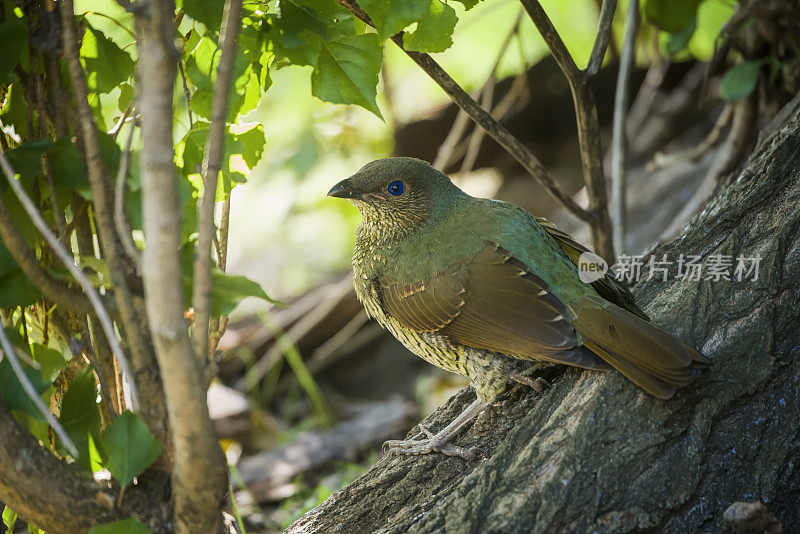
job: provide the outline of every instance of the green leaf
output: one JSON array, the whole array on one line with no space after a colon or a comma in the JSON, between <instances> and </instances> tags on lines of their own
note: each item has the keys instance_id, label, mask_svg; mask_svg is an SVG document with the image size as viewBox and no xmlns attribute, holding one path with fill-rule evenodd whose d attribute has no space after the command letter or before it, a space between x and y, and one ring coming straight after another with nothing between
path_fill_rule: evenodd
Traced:
<instances>
[{"instance_id":1,"label":"green leaf","mask_svg":"<svg viewBox=\"0 0 800 534\"><path fill-rule=\"evenodd\" d=\"M261 158L266 141L262 125L258 124L249 130L236 134L231 134L226 139L226 159L232 155L237 154L241 155L248 168L252 169L258 163Z\"/></svg>"},{"instance_id":2,"label":"green leaf","mask_svg":"<svg viewBox=\"0 0 800 534\"><path fill-rule=\"evenodd\" d=\"M13 534L15 525L17 518L17 514L9 506L5 506L3 511L2 516L3 523L6 528L6 534Z\"/></svg>"},{"instance_id":3,"label":"green leaf","mask_svg":"<svg viewBox=\"0 0 800 534\"><path fill-rule=\"evenodd\" d=\"M115 419L112 423L102 434L99 441L105 455L105 464L115 479L124 487L128 486L132 481L157 459L161 452L161 445L150 432L145 424L133 413L126 411Z\"/></svg>"},{"instance_id":4,"label":"green leaf","mask_svg":"<svg viewBox=\"0 0 800 534\"><path fill-rule=\"evenodd\" d=\"M100 416L96 400L97 396L97 389L92 367L86 367L75 377L63 398L61 413L59 419L67 434L72 440L78 449L79 455L76 459L79 465L87 470L91 470L91 461L89 449L89 443L90 435L95 441L99 438L100 422Z\"/></svg>"},{"instance_id":5,"label":"green leaf","mask_svg":"<svg viewBox=\"0 0 800 534\"><path fill-rule=\"evenodd\" d=\"M354 104L363 107L383 119L376 102L376 89L382 58L382 50L378 37L374 34L341 37L331 41L321 41L319 57L311 78L313 95L326 102L342 104Z\"/></svg>"},{"instance_id":6,"label":"green leaf","mask_svg":"<svg viewBox=\"0 0 800 534\"><path fill-rule=\"evenodd\" d=\"M244 98L240 107L237 112L240 115L246 115L257 107L263 93L262 92L258 77L254 72L251 72L248 78L247 83L244 89Z\"/></svg>"},{"instance_id":7,"label":"green leaf","mask_svg":"<svg viewBox=\"0 0 800 534\"><path fill-rule=\"evenodd\" d=\"M176 3L177 7L181 8L193 19L205 25L207 29L215 32L219 31L221 24L224 5L224 0L183 0Z\"/></svg>"},{"instance_id":8,"label":"green leaf","mask_svg":"<svg viewBox=\"0 0 800 534\"><path fill-rule=\"evenodd\" d=\"M176 152L179 156L182 163L182 170L184 175L188 175L200 172L203 158L205 144L208 132L209 124L205 122L199 121L195 123L194 128L185 135Z\"/></svg>"},{"instance_id":9,"label":"green leaf","mask_svg":"<svg viewBox=\"0 0 800 534\"><path fill-rule=\"evenodd\" d=\"M244 276L227 274L215 269L212 272L212 315L216 316L229 315L242 299L248 297L253 297L260 298L269 302L274 303L275 301L271 299L257 282L251 280Z\"/></svg>"},{"instance_id":10,"label":"green leaf","mask_svg":"<svg viewBox=\"0 0 800 534\"><path fill-rule=\"evenodd\" d=\"M53 176L54 186L56 190L89 190L89 185L88 180L84 172L83 162L75 146L70 139L65 138L55 141L47 151L50 157Z\"/></svg>"},{"instance_id":11,"label":"green leaf","mask_svg":"<svg viewBox=\"0 0 800 534\"><path fill-rule=\"evenodd\" d=\"M93 527L88 532L88 534L152 534L152 531L146 526L134 518L128 518L126 519Z\"/></svg>"},{"instance_id":12,"label":"green leaf","mask_svg":"<svg viewBox=\"0 0 800 534\"><path fill-rule=\"evenodd\" d=\"M24 143L7 152L8 159L15 172L26 178L31 178L41 175L41 157L45 152L52 147L52 143L46 139L41 139L35 141Z\"/></svg>"},{"instance_id":13,"label":"green leaf","mask_svg":"<svg viewBox=\"0 0 800 534\"><path fill-rule=\"evenodd\" d=\"M4 103L2 109L0 109L0 116L5 127L13 126L14 130L21 138L25 138L28 132L27 127L27 103L24 97L22 86L16 75L12 75L13 79Z\"/></svg>"},{"instance_id":14,"label":"green leaf","mask_svg":"<svg viewBox=\"0 0 800 534\"><path fill-rule=\"evenodd\" d=\"M319 48L319 39L329 40L344 36L351 36L356 34L355 22L351 13L336 3L324 0L282 0L278 5L278 14L271 29L270 34L277 60L277 68L288 65L313 65L317 63Z\"/></svg>"},{"instance_id":15,"label":"green leaf","mask_svg":"<svg viewBox=\"0 0 800 534\"><path fill-rule=\"evenodd\" d=\"M0 56L0 85L12 80L12 72L19 61L28 44L27 26L23 22L11 21L0 24L0 43L3 43L2 47L3 52Z\"/></svg>"},{"instance_id":16,"label":"green leaf","mask_svg":"<svg viewBox=\"0 0 800 534\"><path fill-rule=\"evenodd\" d=\"M2 241L0 241L0 277L12 271L20 269L19 267Z\"/></svg>"},{"instance_id":17,"label":"green leaf","mask_svg":"<svg viewBox=\"0 0 800 534\"><path fill-rule=\"evenodd\" d=\"M443 52L452 45L452 34L458 19L454 9L440 0L430 0L427 13L419 22L416 30L411 33L404 34L403 42L406 49L414 51L429 53Z\"/></svg>"},{"instance_id":18,"label":"green leaf","mask_svg":"<svg viewBox=\"0 0 800 534\"><path fill-rule=\"evenodd\" d=\"M748 61L736 65L728 70L723 77L720 87L720 96L727 100L740 100L746 98L755 88L762 63L762 61Z\"/></svg>"},{"instance_id":19,"label":"green leaf","mask_svg":"<svg viewBox=\"0 0 800 534\"><path fill-rule=\"evenodd\" d=\"M66 368L67 362L62 353L57 350L47 347L37 343L33 343L33 354L34 360L38 362L42 366L41 373L42 377L45 382L52 383L55 379L60 371Z\"/></svg>"},{"instance_id":20,"label":"green leaf","mask_svg":"<svg viewBox=\"0 0 800 534\"><path fill-rule=\"evenodd\" d=\"M409 0L397 1L375 0L361 0L360 5L370 17L381 39L393 36L411 24L418 21L424 17L429 9L430 0Z\"/></svg>"},{"instance_id":21,"label":"green leaf","mask_svg":"<svg viewBox=\"0 0 800 534\"><path fill-rule=\"evenodd\" d=\"M89 88L94 92L101 93L107 93L131 77L134 67L134 63L130 55L121 49L100 31L95 29L84 19L84 23L87 30L84 36L80 54L84 61L86 69Z\"/></svg>"},{"instance_id":22,"label":"green leaf","mask_svg":"<svg viewBox=\"0 0 800 534\"><path fill-rule=\"evenodd\" d=\"M28 279L20 269L16 269L0 276L0 308L13 308L19 306L28 306L38 301L41 297L41 293Z\"/></svg>"},{"instance_id":23,"label":"green leaf","mask_svg":"<svg viewBox=\"0 0 800 534\"><path fill-rule=\"evenodd\" d=\"M4 357L0 364L0 397L8 408L26 413L35 419L42 420L43 416L36 407L31 399L27 395L9 363L8 358ZM39 372L36 370L28 368L22 368L31 382L37 393L42 394L48 389L50 384L43 381Z\"/></svg>"},{"instance_id":24,"label":"green leaf","mask_svg":"<svg viewBox=\"0 0 800 534\"><path fill-rule=\"evenodd\" d=\"M198 42L191 52L185 63L185 72L190 81L199 89L203 89L213 91L213 77L217 60L218 50L216 43L207 36L203 36Z\"/></svg>"},{"instance_id":25,"label":"green leaf","mask_svg":"<svg viewBox=\"0 0 800 534\"><path fill-rule=\"evenodd\" d=\"M670 34L666 44L666 52L669 57L675 57L686 49L691 38L695 33L697 26L697 16L694 16L688 25L682 29L671 34Z\"/></svg>"},{"instance_id":26,"label":"green leaf","mask_svg":"<svg viewBox=\"0 0 800 534\"><path fill-rule=\"evenodd\" d=\"M480 0L455 0L457 1L463 5L466 10L470 10L473 7L478 4Z\"/></svg>"},{"instance_id":27,"label":"green leaf","mask_svg":"<svg viewBox=\"0 0 800 534\"><path fill-rule=\"evenodd\" d=\"M132 103L135 95L133 87L129 83L125 83L120 86L121 90L120 95L118 101L118 109L124 113Z\"/></svg>"},{"instance_id":28,"label":"green leaf","mask_svg":"<svg viewBox=\"0 0 800 534\"><path fill-rule=\"evenodd\" d=\"M702 0L646 0L644 7L644 12L646 17L652 24L665 31L672 33L684 29L691 21L695 17L698 7Z\"/></svg>"}]
</instances>

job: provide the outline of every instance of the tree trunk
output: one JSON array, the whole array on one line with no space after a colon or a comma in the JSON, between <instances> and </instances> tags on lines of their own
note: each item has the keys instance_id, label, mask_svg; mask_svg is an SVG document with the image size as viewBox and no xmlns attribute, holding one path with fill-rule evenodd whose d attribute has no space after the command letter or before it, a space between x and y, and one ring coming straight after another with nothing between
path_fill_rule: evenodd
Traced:
<instances>
[{"instance_id":1,"label":"tree trunk","mask_svg":"<svg viewBox=\"0 0 800 534\"><path fill-rule=\"evenodd\" d=\"M800 530L800 230L800 96L771 123L735 181L707 206L678 240L655 250L655 258L676 261L680 255L702 255L704 264L714 254L736 257L761 257L758 280L676 280L674 264L667 281L646 279L636 287L636 297L657 324L697 347L714 362L710 374L665 402L643 393L619 374L565 368L547 392L515 389L455 439L460 446L478 445L487 451L487 460L469 462L441 455L383 458L360 478L297 521L288 532L626 532L650 529L661 532L724 532L723 512L734 501L764 501L790 533ZM436 431L475 398L466 389L426 420L427 428Z\"/></svg>"}]
</instances>

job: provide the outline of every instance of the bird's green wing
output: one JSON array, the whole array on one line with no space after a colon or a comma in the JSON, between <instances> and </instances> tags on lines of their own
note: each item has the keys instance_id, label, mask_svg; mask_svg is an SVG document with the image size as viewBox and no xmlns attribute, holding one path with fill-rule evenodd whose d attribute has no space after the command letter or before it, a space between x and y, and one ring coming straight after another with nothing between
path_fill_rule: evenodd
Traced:
<instances>
[{"instance_id":1,"label":"bird's green wing","mask_svg":"<svg viewBox=\"0 0 800 534\"><path fill-rule=\"evenodd\" d=\"M496 243L486 241L481 251L435 276L409 284L381 285L379 289L382 303L387 314L409 329L420 332L436 332L462 345L502 353L520 359L541 359L580 367L605 369L610 367L594 354L579 347L576 330L567 318L568 313L564 305L529 268Z\"/></svg>"},{"instance_id":2,"label":"bird's green wing","mask_svg":"<svg viewBox=\"0 0 800 534\"><path fill-rule=\"evenodd\" d=\"M600 296L642 318L649 321L649 317L639 308L628 288L615 277L613 272L609 270L604 277L590 284ZM555 224L541 217L536 217L537 221L564 251L572 262L577 265L581 254L590 251L585 247L576 241L568 234L558 229Z\"/></svg>"}]
</instances>

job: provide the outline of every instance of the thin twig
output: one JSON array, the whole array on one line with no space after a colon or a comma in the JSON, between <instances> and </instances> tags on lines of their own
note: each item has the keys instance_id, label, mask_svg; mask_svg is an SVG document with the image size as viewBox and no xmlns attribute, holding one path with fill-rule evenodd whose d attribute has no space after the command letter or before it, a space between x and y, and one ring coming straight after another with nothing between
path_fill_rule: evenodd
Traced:
<instances>
[{"instance_id":1,"label":"thin twig","mask_svg":"<svg viewBox=\"0 0 800 534\"><path fill-rule=\"evenodd\" d=\"M443 170L449 166L452 161L458 157L455 155L457 147L469 123L469 116L463 108L460 107L457 115L448 134L438 150L437 155L432 165L439 170ZM521 9L516 20L503 43L499 49L486 80L478 92L470 96L474 99L482 96L487 90L491 83L492 87L496 81L496 72L500 62L504 56L513 39L514 35L518 34L520 24L522 20L523 12Z\"/></svg>"},{"instance_id":2,"label":"thin twig","mask_svg":"<svg viewBox=\"0 0 800 534\"><path fill-rule=\"evenodd\" d=\"M479 128L475 128L470 136L465 154L460 171L462 174L470 172L473 168L482 144L485 130ZM496 79L493 72L487 83L486 88L481 96L481 106L491 113Z\"/></svg>"},{"instance_id":3,"label":"thin twig","mask_svg":"<svg viewBox=\"0 0 800 534\"><path fill-rule=\"evenodd\" d=\"M107 132L116 141L118 135L134 108L134 102L131 102L128 106L123 114L120 118L115 124L112 129Z\"/></svg>"},{"instance_id":4,"label":"thin twig","mask_svg":"<svg viewBox=\"0 0 800 534\"><path fill-rule=\"evenodd\" d=\"M54 184L51 159L48 153L42 154L42 168L47 187L50 198L51 207L60 239L62 243L66 245L68 243L67 239L66 226L64 214L59 206ZM39 135L44 138L48 136L46 120L47 115L46 110L42 76L36 69L35 83L36 87L36 99L37 111L39 118Z\"/></svg>"},{"instance_id":5,"label":"thin twig","mask_svg":"<svg viewBox=\"0 0 800 534\"><path fill-rule=\"evenodd\" d=\"M83 293L54 278L40 265L34 252L28 246L2 200L0 198L0 237L8 250L25 275L51 302L82 315L92 313L92 308L90 302Z\"/></svg>"},{"instance_id":6,"label":"thin twig","mask_svg":"<svg viewBox=\"0 0 800 534\"><path fill-rule=\"evenodd\" d=\"M190 108L190 102L192 96L188 84L182 60L178 60L178 68L181 76L183 89L186 102L188 116L189 122L189 130L193 129L194 121L192 112Z\"/></svg>"},{"instance_id":7,"label":"thin twig","mask_svg":"<svg viewBox=\"0 0 800 534\"><path fill-rule=\"evenodd\" d=\"M92 189L95 227L107 261L114 289L114 295L119 311L120 324L143 382L147 390L146 409L142 412L151 428L161 428L165 419L163 397L160 386L152 377L157 377L156 361L147 334L148 325L142 309L142 299L131 290L140 285L140 278L136 276L134 264L129 260L115 229L114 218L114 184L103 159L99 139L99 133L88 100L88 87L77 44L79 42L75 20L73 0L61 0L62 39L65 58L77 108L76 118L74 126L84 157L88 180ZM141 7L141 1L135 5Z\"/></svg>"},{"instance_id":8,"label":"thin twig","mask_svg":"<svg viewBox=\"0 0 800 534\"><path fill-rule=\"evenodd\" d=\"M520 0L523 6L547 44L556 62L569 82L574 104L583 173L589 200L591 217L590 222L595 252L612 263L614 250L602 160L603 156L597 112L594 96L587 84L586 72L579 70L557 31L539 2L535 0Z\"/></svg>"},{"instance_id":9,"label":"thin twig","mask_svg":"<svg viewBox=\"0 0 800 534\"><path fill-rule=\"evenodd\" d=\"M112 321L97 291L79 267L74 264L74 260L70 252L59 242L20 183L15 177L15 173L7 159L4 152L0 151L0 164L9 184L15 192L20 202L34 224L60 260L82 287L96 314L102 326L111 347L119 360L122 369L129 382L131 404L134 410L138 409L139 403L137 390L133 375L128 364L127 359L117 338Z\"/></svg>"},{"instance_id":10,"label":"thin twig","mask_svg":"<svg viewBox=\"0 0 800 534\"><path fill-rule=\"evenodd\" d=\"M511 133L494 119L450 77L430 55L406 50L402 42L402 33L391 37L392 41L428 74L448 95L460 107L527 170L542 186L550 194L565 206L570 212L583 221L590 221L593 217L591 213L579 205L570 195L563 191L537 158ZM345 7L367 24L372 25L371 19L354 0L337 0L338 3Z\"/></svg>"},{"instance_id":11,"label":"thin twig","mask_svg":"<svg viewBox=\"0 0 800 534\"><path fill-rule=\"evenodd\" d=\"M612 187L611 204L613 236L613 240L616 245L616 253L621 256L625 250L626 202L626 150L625 119L629 96L630 75L635 63L635 50L639 13L638 6L640 0L629 0L626 21L625 35L618 73L614 107L611 155Z\"/></svg>"},{"instance_id":12,"label":"thin twig","mask_svg":"<svg viewBox=\"0 0 800 534\"><path fill-rule=\"evenodd\" d=\"M218 66L211 111L211 121L206 142L204 158L201 169L204 191L198 210L198 239L195 252L192 305L195 312L195 321L193 331L193 342L196 353L201 360L207 360L209 341L209 324L211 313L212 267L213 263L211 256L213 234L216 229L214 221L214 212L218 182L224 153L224 140L230 88L232 82L238 32L239 32L242 0L226 0L220 42L221 54Z\"/></svg>"},{"instance_id":13,"label":"thin twig","mask_svg":"<svg viewBox=\"0 0 800 534\"><path fill-rule=\"evenodd\" d=\"M35 389L20 363L16 354L15 348L11 343L4 329L0 327L0 344L2 344L3 351L26 394L45 418L61 440L63 444L73 457L77 458L79 454L78 449L66 433L64 429L49 409L44 403Z\"/></svg>"},{"instance_id":14,"label":"thin twig","mask_svg":"<svg viewBox=\"0 0 800 534\"><path fill-rule=\"evenodd\" d=\"M231 204L230 195L228 195L223 202L219 232L219 238L216 243L217 253L218 253L217 260L218 267L222 273L226 271L227 262L228 240L230 216ZM220 341L226 330L228 323L228 316L223 316L212 322L210 326L211 335L209 341L209 353L213 353L216 349Z\"/></svg>"},{"instance_id":15,"label":"thin twig","mask_svg":"<svg viewBox=\"0 0 800 534\"><path fill-rule=\"evenodd\" d=\"M686 151L680 151L670 154L656 153L651 163L647 165L647 171L653 171L685 161L695 162L700 160L706 153L719 143L722 138L723 132L730 122L735 105L729 103L723 108L712 129L704 139L700 143Z\"/></svg>"},{"instance_id":16,"label":"thin twig","mask_svg":"<svg viewBox=\"0 0 800 534\"><path fill-rule=\"evenodd\" d=\"M598 22L598 27L595 40L585 72L588 77L592 77L596 75L602 66L612 31L612 24L617 4L617 0L603 0Z\"/></svg>"},{"instance_id":17,"label":"thin twig","mask_svg":"<svg viewBox=\"0 0 800 534\"><path fill-rule=\"evenodd\" d=\"M136 127L135 121L132 121L130 130L121 157L116 180L115 193L114 219L116 231L123 246L127 254L133 262L136 268L138 274L141 274L141 260L140 253L133 240L130 226L125 211L125 200L126 180L129 164L132 141Z\"/></svg>"}]
</instances>

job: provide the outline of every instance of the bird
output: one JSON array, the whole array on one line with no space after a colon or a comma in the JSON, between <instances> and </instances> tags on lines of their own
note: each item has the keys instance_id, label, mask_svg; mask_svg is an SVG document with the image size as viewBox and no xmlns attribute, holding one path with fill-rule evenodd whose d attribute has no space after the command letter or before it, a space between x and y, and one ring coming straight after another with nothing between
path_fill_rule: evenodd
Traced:
<instances>
[{"instance_id":1,"label":"bird","mask_svg":"<svg viewBox=\"0 0 800 534\"><path fill-rule=\"evenodd\" d=\"M368 314L412 352L433 365L466 377L477 399L437 434L421 426L424 438L386 441L384 448L392 454L424 454L437 452L473 460L480 449L453 444L453 436L517 382L540 390L548 384L535 374L545 366L559 364L606 372L614 368L643 390L660 399L670 399L677 389L691 384L710 363L698 350L651 324L625 285L610 272L589 284L581 280L577 265L581 255L589 251L545 219L536 217L513 203L470 196L455 185L446 175L422 160L405 156L374 160L332 187L327 196L351 200L363 217L357 229L352 262L355 292Z\"/></svg>"}]
</instances>

